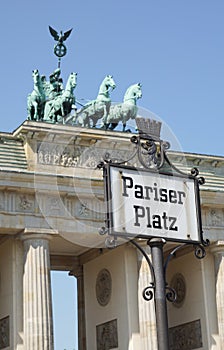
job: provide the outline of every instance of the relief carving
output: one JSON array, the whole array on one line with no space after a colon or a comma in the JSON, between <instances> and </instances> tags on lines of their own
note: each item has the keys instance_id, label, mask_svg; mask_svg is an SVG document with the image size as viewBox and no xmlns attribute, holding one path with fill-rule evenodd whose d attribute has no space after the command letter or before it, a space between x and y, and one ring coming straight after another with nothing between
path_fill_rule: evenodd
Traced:
<instances>
[{"instance_id":1,"label":"relief carving","mask_svg":"<svg viewBox=\"0 0 224 350\"><path fill-rule=\"evenodd\" d=\"M102 269L98 274L97 276L96 283L96 296L98 303L102 306L106 306L109 302L111 297L112 285L112 280L110 272L106 269Z\"/></svg>"},{"instance_id":2,"label":"relief carving","mask_svg":"<svg viewBox=\"0 0 224 350\"><path fill-rule=\"evenodd\" d=\"M211 226L219 227L223 226L223 211L220 209L211 209L209 213L209 224L211 224Z\"/></svg>"},{"instance_id":3,"label":"relief carving","mask_svg":"<svg viewBox=\"0 0 224 350\"><path fill-rule=\"evenodd\" d=\"M38 214L46 216L59 216L64 217L71 218L71 216L81 220L89 220L102 221L105 219L104 208L104 200L96 197L94 199L90 199L86 198L82 200L73 197L60 196L60 192L58 195L50 196L46 194L37 193L35 194L21 194L13 192L0 192L0 211L12 213L14 212L23 214L28 213L33 213L36 215Z\"/></svg>"},{"instance_id":4,"label":"relief carving","mask_svg":"<svg viewBox=\"0 0 224 350\"><path fill-rule=\"evenodd\" d=\"M90 200L86 199L84 201L78 200L76 200L75 207L75 216L78 218L83 219L87 219L104 220L104 202L102 202L98 199L94 200Z\"/></svg>"},{"instance_id":5,"label":"relief carving","mask_svg":"<svg viewBox=\"0 0 224 350\"><path fill-rule=\"evenodd\" d=\"M203 347L202 339L201 324L200 320L196 320L194 321L170 328L169 330L170 350L190 350L197 349Z\"/></svg>"},{"instance_id":6,"label":"relief carving","mask_svg":"<svg viewBox=\"0 0 224 350\"><path fill-rule=\"evenodd\" d=\"M33 211L34 203L34 198L31 196L25 195L21 195L17 200L17 204L16 209L19 211L29 211L29 212Z\"/></svg>"},{"instance_id":7,"label":"relief carving","mask_svg":"<svg viewBox=\"0 0 224 350\"><path fill-rule=\"evenodd\" d=\"M97 350L107 350L111 349L118 348L118 334L117 325L117 321L116 319L96 326Z\"/></svg>"},{"instance_id":8,"label":"relief carving","mask_svg":"<svg viewBox=\"0 0 224 350\"><path fill-rule=\"evenodd\" d=\"M175 290L176 294L176 299L173 303L174 306L179 308L180 307L182 306L185 300L186 294L186 282L184 276L180 273L176 273L173 277L170 284L171 288L172 288Z\"/></svg>"},{"instance_id":9,"label":"relief carving","mask_svg":"<svg viewBox=\"0 0 224 350\"><path fill-rule=\"evenodd\" d=\"M9 326L9 316L6 317L1 319L0 320L0 349L4 349L10 346Z\"/></svg>"},{"instance_id":10,"label":"relief carving","mask_svg":"<svg viewBox=\"0 0 224 350\"><path fill-rule=\"evenodd\" d=\"M48 215L58 216L58 215L62 216L64 215L64 211L63 210L64 204L61 199L60 197L50 197L48 198L47 199L47 211Z\"/></svg>"},{"instance_id":11,"label":"relief carving","mask_svg":"<svg viewBox=\"0 0 224 350\"><path fill-rule=\"evenodd\" d=\"M80 206L79 210L78 211L78 215L81 216L88 217L89 215L89 210L87 206L87 205L86 201L85 203L81 203Z\"/></svg>"}]
</instances>

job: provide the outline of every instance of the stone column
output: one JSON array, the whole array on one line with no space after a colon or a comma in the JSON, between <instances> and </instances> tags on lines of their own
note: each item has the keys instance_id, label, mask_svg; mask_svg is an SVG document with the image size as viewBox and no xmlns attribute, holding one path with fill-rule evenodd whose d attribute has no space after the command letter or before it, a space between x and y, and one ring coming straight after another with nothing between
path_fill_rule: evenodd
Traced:
<instances>
[{"instance_id":1,"label":"stone column","mask_svg":"<svg viewBox=\"0 0 224 350\"><path fill-rule=\"evenodd\" d=\"M220 344L224 344L224 241L218 241L213 245L211 246L210 251L214 254L215 260L216 285L216 296L217 314L219 337Z\"/></svg>"},{"instance_id":2,"label":"stone column","mask_svg":"<svg viewBox=\"0 0 224 350\"><path fill-rule=\"evenodd\" d=\"M152 281L151 273L147 262L145 258L139 250L138 251L139 272L138 289L138 294L139 316L140 340L141 346L141 350L157 350L157 342L156 323L154 299L149 301L145 301L142 295L142 293L145 287L149 286ZM151 260L150 248L148 246L142 247Z\"/></svg>"},{"instance_id":3,"label":"stone column","mask_svg":"<svg viewBox=\"0 0 224 350\"><path fill-rule=\"evenodd\" d=\"M24 317L24 350L53 350L53 332L52 309L51 287L50 278L49 240L50 235L33 233L31 234L22 236L22 240L24 241L24 266L23 289Z\"/></svg>"},{"instance_id":4,"label":"stone column","mask_svg":"<svg viewBox=\"0 0 224 350\"><path fill-rule=\"evenodd\" d=\"M85 310L84 289L84 285L83 266L77 266L68 274L75 276L77 279L77 294L78 314L78 349L81 350L86 350L86 329L85 314Z\"/></svg>"}]
</instances>

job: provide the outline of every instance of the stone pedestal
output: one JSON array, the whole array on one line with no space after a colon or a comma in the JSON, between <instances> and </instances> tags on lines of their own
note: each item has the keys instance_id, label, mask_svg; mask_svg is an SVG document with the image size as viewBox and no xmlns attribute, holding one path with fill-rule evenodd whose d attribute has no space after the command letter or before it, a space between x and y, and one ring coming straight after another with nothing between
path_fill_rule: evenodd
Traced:
<instances>
[{"instance_id":1,"label":"stone pedestal","mask_svg":"<svg viewBox=\"0 0 224 350\"><path fill-rule=\"evenodd\" d=\"M157 350L157 342L156 325L155 308L154 303L154 299L149 301L145 301L142 295L142 293L145 287L149 286L152 281L151 273L147 262L143 255L138 251L139 270L138 291L139 318L140 338L141 350ZM151 258L150 248L147 245L144 249L147 255Z\"/></svg>"},{"instance_id":2,"label":"stone pedestal","mask_svg":"<svg viewBox=\"0 0 224 350\"><path fill-rule=\"evenodd\" d=\"M224 241L218 241L211 247L210 251L214 254L215 260L216 283L216 296L217 314L218 324L219 336L219 340L220 344L224 344L224 282L223 284L224 278Z\"/></svg>"},{"instance_id":3,"label":"stone pedestal","mask_svg":"<svg viewBox=\"0 0 224 350\"><path fill-rule=\"evenodd\" d=\"M49 248L48 244L49 236L45 234L40 234L32 233L34 234L24 235L22 238L24 242L24 268L23 291L24 313L24 350L53 350L53 333L52 308L50 274L50 269Z\"/></svg>"}]
</instances>

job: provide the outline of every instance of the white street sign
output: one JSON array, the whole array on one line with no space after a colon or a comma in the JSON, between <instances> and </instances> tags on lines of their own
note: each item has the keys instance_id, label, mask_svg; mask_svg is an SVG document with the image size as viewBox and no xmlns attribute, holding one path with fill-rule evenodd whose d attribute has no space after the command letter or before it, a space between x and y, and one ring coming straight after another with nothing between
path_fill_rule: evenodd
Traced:
<instances>
[{"instance_id":1,"label":"white street sign","mask_svg":"<svg viewBox=\"0 0 224 350\"><path fill-rule=\"evenodd\" d=\"M115 235L123 235L129 237L136 236L145 237L161 237L171 241L201 242L201 226L199 196L197 180L192 177L175 176L166 174L160 174L156 172L151 172L133 168L123 167L112 165L108 165L107 188L107 200L109 215L109 233Z\"/></svg>"}]
</instances>

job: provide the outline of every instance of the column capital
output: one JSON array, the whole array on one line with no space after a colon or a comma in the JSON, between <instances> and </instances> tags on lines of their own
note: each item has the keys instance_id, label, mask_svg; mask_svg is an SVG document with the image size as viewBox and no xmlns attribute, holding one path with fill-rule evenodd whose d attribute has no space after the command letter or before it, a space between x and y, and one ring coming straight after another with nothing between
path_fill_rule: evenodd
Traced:
<instances>
[{"instance_id":1,"label":"column capital","mask_svg":"<svg viewBox=\"0 0 224 350\"><path fill-rule=\"evenodd\" d=\"M217 241L210 246L210 252L215 255L218 254L224 254L224 240L221 240Z\"/></svg>"},{"instance_id":2,"label":"column capital","mask_svg":"<svg viewBox=\"0 0 224 350\"><path fill-rule=\"evenodd\" d=\"M26 228L20 233L19 237L22 241L29 240L36 240L41 239L50 240L54 237L52 236L58 235L58 231L50 229L31 228Z\"/></svg>"}]
</instances>

